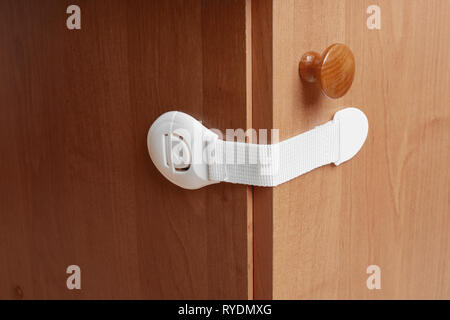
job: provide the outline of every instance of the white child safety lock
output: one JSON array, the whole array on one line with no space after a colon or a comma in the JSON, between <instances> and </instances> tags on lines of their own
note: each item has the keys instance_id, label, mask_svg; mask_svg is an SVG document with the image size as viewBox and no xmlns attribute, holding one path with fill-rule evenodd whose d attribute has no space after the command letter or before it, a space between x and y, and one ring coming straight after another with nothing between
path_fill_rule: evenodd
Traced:
<instances>
[{"instance_id":1,"label":"white child safety lock","mask_svg":"<svg viewBox=\"0 0 450 320\"><path fill-rule=\"evenodd\" d=\"M354 108L347 108L337 112L332 120L309 131L275 144L252 144L248 143L222 140L217 134L205 127L197 120L183 112L173 111L165 113L158 118L152 125L148 133L147 142L150 156L155 165L164 176L173 183L185 189L196 189L222 181L227 182L260 186L273 187L288 181L321 166L333 163L337 166L350 159L360 150L366 139L368 132L368 119L361 110Z\"/></svg>"}]
</instances>

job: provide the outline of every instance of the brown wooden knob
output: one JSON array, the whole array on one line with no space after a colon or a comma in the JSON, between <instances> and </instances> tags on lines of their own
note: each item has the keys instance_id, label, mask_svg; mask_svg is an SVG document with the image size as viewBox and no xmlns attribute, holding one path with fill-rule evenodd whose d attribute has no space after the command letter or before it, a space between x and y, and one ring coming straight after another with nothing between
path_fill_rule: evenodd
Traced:
<instances>
[{"instance_id":1,"label":"brown wooden knob","mask_svg":"<svg viewBox=\"0 0 450 320\"><path fill-rule=\"evenodd\" d=\"M322 55L312 51L304 54L301 59L299 66L299 72L303 81L312 83L317 82L324 93L327 96L334 99L342 97L350 88L354 79L355 67L355 62L353 54L347 46L342 44L333 44L326 49Z\"/></svg>"}]
</instances>

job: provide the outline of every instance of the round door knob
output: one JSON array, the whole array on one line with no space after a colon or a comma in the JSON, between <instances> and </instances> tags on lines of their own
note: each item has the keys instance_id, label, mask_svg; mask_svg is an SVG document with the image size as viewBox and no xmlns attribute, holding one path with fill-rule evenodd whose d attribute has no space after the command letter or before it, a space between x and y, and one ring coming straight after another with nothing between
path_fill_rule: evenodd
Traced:
<instances>
[{"instance_id":1,"label":"round door knob","mask_svg":"<svg viewBox=\"0 0 450 320\"><path fill-rule=\"evenodd\" d=\"M324 93L327 96L334 99L342 97L350 88L354 79L355 67L355 62L353 54L347 46L342 44L333 44L326 49L321 55L315 52L307 52L302 57L299 66L299 72L302 80L310 83L317 82Z\"/></svg>"}]
</instances>

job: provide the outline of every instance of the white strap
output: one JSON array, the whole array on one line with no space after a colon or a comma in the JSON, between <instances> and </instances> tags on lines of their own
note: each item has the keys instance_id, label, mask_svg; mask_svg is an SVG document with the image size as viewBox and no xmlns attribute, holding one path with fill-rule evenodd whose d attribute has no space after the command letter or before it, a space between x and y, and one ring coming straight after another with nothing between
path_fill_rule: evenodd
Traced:
<instances>
[{"instance_id":1,"label":"white strap","mask_svg":"<svg viewBox=\"0 0 450 320\"><path fill-rule=\"evenodd\" d=\"M269 187L281 184L297 177L318 167L338 161L339 157L339 120L333 120L309 131L276 144L267 145L259 144L250 144L230 141L216 140L213 151L208 153L208 172L210 180Z\"/></svg>"},{"instance_id":2,"label":"white strap","mask_svg":"<svg viewBox=\"0 0 450 320\"><path fill-rule=\"evenodd\" d=\"M269 145L249 144L238 142L219 140L217 134L203 126L200 122L183 112L173 111L162 114L150 127L147 137L147 144L150 155L156 167L168 180L181 187L188 189L196 189L222 181L260 186L274 187L321 166L331 163L339 165L355 156L364 144L368 133L368 119L360 109L350 107L338 111L330 121L309 131L279 143Z\"/></svg>"}]
</instances>

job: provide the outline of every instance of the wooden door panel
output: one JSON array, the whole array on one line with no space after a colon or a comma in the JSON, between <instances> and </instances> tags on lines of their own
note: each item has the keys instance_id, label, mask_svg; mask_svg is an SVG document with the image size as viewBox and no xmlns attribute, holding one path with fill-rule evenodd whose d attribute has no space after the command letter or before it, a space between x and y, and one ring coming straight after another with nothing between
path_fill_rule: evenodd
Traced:
<instances>
[{"instance_id":1,"label":"wooden door panel","mask_svg":"<svg viewBox=\"0 0 450 320\"><path fill-rule=\"evenodd\" d=\"M68 1L5 0L0 2L0 278L0 298L252 298L254 262L255 298L449 298L450 227L448 194L449 124L449 25L450 3L444 0L384 1L334 0L138 1L103 0L77 1L82 10L82 30L68 31L65 25ZM251 188L223 183L194 191L183 190L164 179L151 162L146 149L146 133L151 123L164 111L176 109L189 113L213 128L279 128L282 140L329 120L336 111L348 106L357 106L367 114L370 128L366 144L354 159L338 167L326 166L275 188ZM304 51L321 51L334 42L346 43L356 57L356 76L352 89L340 100L328 100L314 87L301 85L297 65ZM82 291L66 289L66 268L73 263L82 268ZM366 29L367 7L374 4L381 6L382 30ZM368 290L366 268L373 263L381 268L382 290Z\"/></svg>"},{"instance_id":2,"label":"wooden door panel","mask_svg":"<svg viewBox=\"0 0 450 320\"><path fill-rule=\"evenodd\" d=\"M66 27L66 8L73 2L56 0L28 1L0 1L0 253L0 298L159 298L247 298L251 293L249 282L248 224L251 220L251 196L247 187L221 184L195 191L183 190L164 179L151 162L146 149L146 134L151 123L163 112L175 109L189 113L213 128L245 128L247 124L246 15L245 1L129 1L113 0L77 1L82 13L82 29L69 31ZM80 265L82 272L82 290L69 291L66 287L66 267L73 264Z\"/></svg>"},{"instance_id":3,"label":"wooden door panel","mask_svg":"<svg viewBox=\"0 0 450 320\"><path fill-rule=\"evenodd\" d=\"M382 298L386 299L433 298L450 298L450 213L448 181L450 111L449 72L450 44L448 40L450 1L403 0L389 1L330 1L285 0L272 2L273 30L273 49L272 58L273 126L280 129L280 138L284 139L305 131L330 119L337 110L354 105L365 112L369 120L369 134L365 145L356 157L339 167L327 166L273 189L273 242L272 287L267 290L275 298L291 298L311 299L322 298L341 299ZM331 100L323 96L316 87L302 86L298 73L298 64L303 53L310 50L321 51L334 42L346 43L354 53L356 61L356 75L352 88L342 99ZM366 8L374 3L380 6L382 19L381 30L368 30L366 26ZM368 290L366 268L371 264L381 267L382 290ZM255 254L259 249L259 244L255 242ZM259 223L255 210L255 226Z\"/></svg>"},{"instance_id":4,"label":"wooden door panel","mask_svg":"<svg viewBox=\"0 0 450 320\"><path fill-rule=\"evenodd\" d=\"M448 112L445 107L450 99L446 89L449 83L448 66L449 44L445 37L449 27L446 17L450 8L445 1L378 2L382 10L382 31L369 31L366 27L366 8L373 3L361 1L266 1L253 5L253 47L253 64L254 74L270 74L270 78L253 80L254 122L280 129L280 137L284 139L305 131L330 119L335 112L345 106L359 106L368 116L370 125L369 136L365 146L355 159L337 168L330 166L317 170L272 190L255 187L255 298L448 298L449 275L445 266L449 263L448 233L449 227L448 210ZM321 51L333 42L345 42L354 52L357 62L357 73L353 87L343 99L329 101L314 87L301 85L298 75L298 63L302 54L310 50ZM383 289L371 291L366 288L366 267L375 263L382 268ZM262 32L264 27L255 22L258 16L272 18L269 32Z\"/></svg>"}]
</instances>

